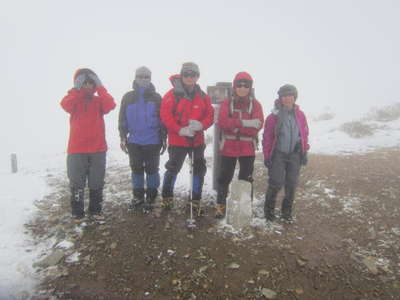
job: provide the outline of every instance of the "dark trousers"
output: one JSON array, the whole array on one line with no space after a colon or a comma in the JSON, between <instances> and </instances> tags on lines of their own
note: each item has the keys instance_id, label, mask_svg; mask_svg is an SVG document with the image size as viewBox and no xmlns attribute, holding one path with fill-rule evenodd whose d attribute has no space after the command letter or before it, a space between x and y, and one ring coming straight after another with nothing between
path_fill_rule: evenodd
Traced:
<instances>
[{"instance_id":1,"label":"dark trousers","mask_svg":"<svg viewBox=\"0 0 400 300\"><path fill-rule=\"evenodd\" d=\"M231 181L232 181L237 161L239 161L239 170L238 179L240 180L251 181L254 168L254 164L255 156L247 156L235 157L221 156L220 167L220 171L218 179L218 184L217 203L226 205L226 198Z\"/></svg>"},{"instance_id":2,"label":"dark trousers","mask_svg":"<svg viewBox=\"0 0 400 300\"><path fill-rule=\"evenodd\" d=\"M287 154L279 151L275 151L272 157L272 164L268 171L269 179L269 184L280 189L282 186L286 186L295 187L297 186L301 165L301 152L295 152Z\"/></svg>"},{"instance_id":3,"label":"dark trousers","mask_svg":"<svg viewBox=\"0 0 400 300\"><path fill-rule=\"evenodd\" d=\"M86 185L86 180L88 183L89 189L97 190L98 189L102 189L104 185L104 181L106 164L106 152L96 152L98 153L67 154L67 172L70 183L71 188L78 189L84 189Z\"/></svg>"},{"instance_id":4,"label":"dark trousers","mask_svg":"<svg viewBox=\"0 0 400 300\"><path fill-rule=\"evenodd\" d=\"M285 188L285 196L282 203L281 213L283 217L290 217L292 213L292 208L295 196L295 191L297 186L301 165L301 152L295 152L287 154L279 151L275 151L272 157L272 164L268 171L269 177L269 184L266 196L266 202L265 204L266 214L272 214L275 206L276 196L279 190L284 186Z\"/></svg>"},{"instance_id":5,"label":"dark trousers","mask_svg":"<svg viewBox=\"0 0 400 300\"><path fill-rule=\"evenodd\" d=\"M89 213L93 215L101 214L103 197L103 192L106 162L106 152L98 152L96 153L68 154L67 159L67 172L70 183L71 191L71 207L73 216L78 217L84 217L84 191L87 181L89 188Z\"/></svg>"},{"instance_id":6,"label":"dark trousers","mask_svg":"<svg viewBox=\"0 0 400 300\"><path fill-rule=\"evenodd\" d=\"M177 175L180 171L183 165L185 159L187 155L191 155L193 152L193 200L200 200L201 196L204 179L207 170L206 165L206 161L204 157L205 145L202 145L197 147L191 148L189 147L171 146L168 147L169 159L165 165L166 171L162 191L162 197L173 197L173 192L175 180Z\"/></svg>"},{"instance_id":7,"label":"dark trousers","mask_svg":"<svg viewBox=\"0 0 400 300\"><path fill-rule=\"evenodd\" d=\"M169 159L165 165L166 170L174 174L178 174L182 167L185 159L187 155L189 155L193 152L193 164L194 162L193 171L194 175L203 177L206 173L206 162L204 157L205 145L203 145L196 147L192 148L188 147L170 146L168 147Z\"/></svg>"},{"instance_id":8,"label":"dark trousers","mask_svg":"<svg viewBox=\"0 0 400 300\"><path fill-rule=\"evenodd\" d=\"M158 173L159 169L160 155L161 144L149 145L141 145L132 143L128 143L127 146L128 148L130 165L132 172L136 174L151 174Z\"/></svg>"}]
</instances>

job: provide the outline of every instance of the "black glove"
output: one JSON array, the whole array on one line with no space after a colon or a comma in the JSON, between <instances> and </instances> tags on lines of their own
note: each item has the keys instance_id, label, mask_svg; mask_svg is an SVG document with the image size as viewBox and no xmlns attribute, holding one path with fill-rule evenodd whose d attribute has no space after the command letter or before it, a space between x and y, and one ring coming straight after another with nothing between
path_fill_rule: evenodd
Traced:
<instances>
[{"instance_id":1,"label":"black glove","mask_svg":"<svg viewBox=\"0 0 400 300\"><path fill-rule=\"evenodd\" d=\"M163 139L162 142L160 151L160 155L161 155L165 152L167 148L167 144L166 139Z\"/></svg>"},{"instance_id":2,"label":"black glove","mask_svg":"<svg viewBox=\"0 0 400 300\"><path fill-rule=\"evenodd\" d=\"M125 153L128 154L129 152L127 146L127 139L125 138L121 138L120 145L121 150Z\"/></svg>"},{"instance_id":3,"label":"black glove","mask_svg":"<svg viewBox=\"0 0 400 300\"><path fill-rule=\"evenodd\" d=\"M303 152L301 158L301 165L306 166L308 162L308 157L307 153L309 152Z\"/></svg>"},{"instance_id":4,"label":"black glove","mask_svg":"<svg viewBox=\"0 0 400 300\"><path fill-rule=\"evenodd\" d=\"M272 165L272 161L269 159L265 159L264 162L265 167L269 169Z\"/></svg>"}]
</instances>

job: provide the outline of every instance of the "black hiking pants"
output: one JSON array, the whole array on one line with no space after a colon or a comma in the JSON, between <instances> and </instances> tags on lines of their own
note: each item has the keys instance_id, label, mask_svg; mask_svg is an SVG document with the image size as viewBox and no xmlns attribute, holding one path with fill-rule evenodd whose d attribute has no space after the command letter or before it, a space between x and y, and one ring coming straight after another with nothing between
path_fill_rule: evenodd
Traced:
<instances>
[{"instance_id":1,"label":"black hiking pants","mask_svg":"<svg viewBox=\"0 0 400 300\"><path fill-rule=\"evenodd\" d=\"M255 156L245 156L235 157L221 156L220 167L220 172L218 178L218 182L217 203L226 205L226 199L230 184L233 178L234 173L237 161L239 161L239 170L238 179L247 181L251 182L253 173L254 167Z\"/></svg>"}]
</instances>

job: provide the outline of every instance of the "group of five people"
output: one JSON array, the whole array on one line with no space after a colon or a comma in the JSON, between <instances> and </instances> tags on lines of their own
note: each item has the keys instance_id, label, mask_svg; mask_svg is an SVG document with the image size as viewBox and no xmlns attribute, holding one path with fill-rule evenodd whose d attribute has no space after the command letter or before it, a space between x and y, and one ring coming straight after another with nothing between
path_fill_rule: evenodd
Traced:
<instances>
[{"instance_id":1,"label":"group of five people","mask_svg":"<svg viewBox=\"0 0 400 300\"><path fill-rule=\"evenodd\" d=\"M142 207L150 211L156 199L161 180L159 170L160 156L168 148L168 155L161 190L161 205L169 209L173 204L175 182L187 155L193 155L193 172L191 205L201 215L201 201L204 179L207 169L204 153L206 146L203 132L214 124L214 110L210 98L197 84L200 74L199 66L191 61L183 64L180 73L169 77L172 87L162 98L157 92L151 81L151 71L146 67L141 67L136 70L132 89L123 96L120 106L118 125L121 149L129 155L133 195L130 208ZM308 127L306 117L296 104L297 90L293 85L283 85L278 92L279 98L275 101L273 109L264 122L263 105L253 96L253 78L247 72L239 72L233 80L231 96L224 100L220 106L216 123L220 130L220 161L217 192L216 218L224 218L227 197L237 161L239 161L239 179L252 182L253 171L259 131L264 127L262 143L265 165L268 169L269 177L264 206L265 217L269 221L275 221L275 205L278 192L284 186L286 194L282 203L281 218L292 223L292 209L296 187L301 166L307 164L308 138ZM78 69L74 75L74 86L62 100L61 105L70 115L70 133L67 158L67 172L70 183L72 216L77 223L85 218L84 203L84 191L87 181L89 189L89 202L88 213L93 220L103 221L102 206L107 147L105 137L104 115L114 109L116 105L112 97L103 86L97 75L91 69Z\"/></svg>"}]
</instances>

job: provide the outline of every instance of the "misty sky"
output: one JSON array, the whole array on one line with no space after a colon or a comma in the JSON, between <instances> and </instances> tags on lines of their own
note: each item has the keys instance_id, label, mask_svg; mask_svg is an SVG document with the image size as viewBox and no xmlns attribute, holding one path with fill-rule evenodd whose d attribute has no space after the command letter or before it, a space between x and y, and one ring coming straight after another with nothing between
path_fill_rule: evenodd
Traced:
<instances>
[{"instance_id":1,"label":"misty sky","mask_svg":"<svg viewBox=\"0 0 400 300\"><path fill-rule=\"evenodd\" d=\"M88 67L95 71L119 104L123 94L130 89L135 69L144 64L153 71L153 82L162 96L170 87L168 76L179 71L182 62L193 61L200 65L201 75L199 82L203 89L220 81L230 81L238 71L247 71L253 76L256 93L266 112L270 110L278 88L285 83L295 84L299 91L298 103L308 115L320 112L328 105L338 112L355 113L371 106L399 101L400 34L399 1L234 1L178 1L174 0L164 1L7 1L1 0L0 27L1 39L0 58L2 62L1 80L3 113L0 119L0 133L2 140L1 154L23 149L31 151L65 151L68 134L68 116L59 105L60 100L72 86L72 75L77 68ZM106 119L110 143L118 141L117 126L118 107Z\"/></svg>"}]
</instances>

